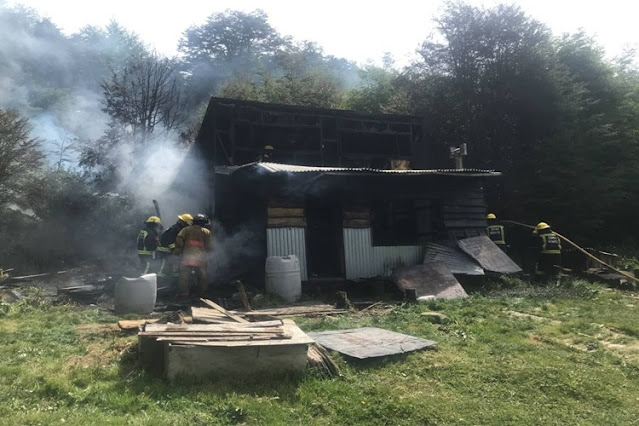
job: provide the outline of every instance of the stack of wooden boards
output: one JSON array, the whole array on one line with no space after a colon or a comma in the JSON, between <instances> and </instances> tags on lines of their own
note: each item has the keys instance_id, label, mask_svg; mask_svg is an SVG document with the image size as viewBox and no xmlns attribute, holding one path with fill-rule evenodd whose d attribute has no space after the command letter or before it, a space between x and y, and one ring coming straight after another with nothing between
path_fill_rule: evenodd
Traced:
<instances>
[{"instance_id":1,"label":"stack of wooden boards","mask_svg":"<svg viewBox=\"0 0 639 426\"><path fill-rule=\"evenodd\" d=\"M291 319L251 322L232 313L208 300L201 300L213 309L192 308L194 320L208 319L207 324L143 324L138 334L139 350L142 361L147 368L160 372L170 380L183 376L200 379L211 377L240 378L260 374L267 374L272 376L301 373L306 367L308 346L313 342Z\"/></svg>"},{"instance_id":2,"label":"stack of wooden boards","mask_svg":"<svg viewBox=\"0 0 639 426\"><path fill-rule=\"evenodd\" d=\"M194 322L221 324L232 322L239 322L244 319L249 319L253 320L262 319L270 319L291 317L298 316L319 316L337 314L342 314L348 312L347 310L337 309L331 305L323 304L317 304L313 305L306 305L254 310L246 312L228 311L223 312L217 309L191 307L192 316Z\"/></svg>"}]
</instances>

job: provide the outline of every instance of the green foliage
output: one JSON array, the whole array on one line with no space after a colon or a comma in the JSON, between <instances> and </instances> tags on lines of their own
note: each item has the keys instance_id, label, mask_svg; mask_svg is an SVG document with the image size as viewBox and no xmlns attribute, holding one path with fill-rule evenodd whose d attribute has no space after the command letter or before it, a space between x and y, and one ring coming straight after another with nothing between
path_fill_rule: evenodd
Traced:
<instances>
[{"instance_id":1,"label":"green foliage","mask_svg":"<svg viewBox=\"0 0 639 426\"><path fill-rule=\"evenodd\" d=\"M331 108L337 107L341 98L340 84L339 77L324 63L322 53L313 46L303 45L290 51L277 53L272 60L273 70L262 69L255 74L239 74L232 80L222 86L219 92L220 96L239 99L295 105L300 105Z\"/></svg>"},{"instance_id":2,"label":"green foliage","mask_svg":"<svg viewBox=\"0 0 639 426\"><path fill-rule=\"evenodd\" d=\"M396 81L400 74L392 68L392 63L389 57L389 62L383 67L378 67L373 65L369 65L360 70L360 85L346 92L343 103L343 108L368 113L405 113L407 109L406 93L402 89Z\"/></svg>"},{"instance_id":3,"label":"green foliage","mask_svg":"<svg viewBox=\"0 0 639 426\"><path fill-rule=\"evenodd\" d=\"M0 110L0 208L4 209L18 204L23 204L26 187L34 173L42 163L43 157L39 140L30 136L30 130L28 120L20 116L16 110Z\"/></svg>"}]
</instances>

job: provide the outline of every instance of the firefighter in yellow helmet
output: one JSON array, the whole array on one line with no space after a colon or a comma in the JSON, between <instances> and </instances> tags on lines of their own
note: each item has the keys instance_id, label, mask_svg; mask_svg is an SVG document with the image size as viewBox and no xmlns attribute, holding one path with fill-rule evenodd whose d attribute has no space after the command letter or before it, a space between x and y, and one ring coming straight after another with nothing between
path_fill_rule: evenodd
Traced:
<instances>
[{"instance_id":1,"label":"firefighter in yellow helmet","mask_svg":"<svg viewBox=\"0 0 639 426\"><path fill-rule=\"evenodd\" d=\"M159 244L161 228L161 219L156 216L151 216L144 222L145 226L139 233L137 239L137 245L138 255L141 262L141 275L149 273L156 272L156 251Z\"/></svg>"},{"instance_id":2,"label":"firefighter in yellow helmet","mask_svg":"<svg viewBox=\"0 0 639 426\"><path fill-rule=\"evenodd\" d=\"M537 243L538 255L535 270L536 274L541 276L548 275L550 276L559 274L559 270L556 266L561 267L561 252L562 248L560 238L552 231L551 226L544 222L540 222L535 228Z\"/></svg>"},{"instance_id":3,"label":"firefighter in yellow helmet","mask_svg":"<svg viewBox=\"0 0 639 426\"><path fill-rule=\"evenodd\" d=\"M272 157L274 152L274 147L271 145L265 145L261 154L258 156L257 161L260 162L267 162L272 161Z\"/></svg>"},{"instance_id":4,"label":"firefighter in yellow helmet","mask_svg":"<svg viewBox=\"0 0 639 426\"><path fill-rule=\"evenodd\" d=\"M174 253L180 257L180 267L178 297L189 297L189 277L192 270L195 272L199 286L199 294L204 296L206 292L208 284L207 277L207 265L208 255L213 249L213 245L211 233L206 227L210 224L209 218L203 214L197 214L193 219L193 224L181 230L177 235Z\"/></svg>"},{"instance_id":5,"label":"firefighter in yellow helmet","mask_svg":"<svg viewBox=\"0 0 639 426\"><path fill-rule=\"evenodd\" d=\"M506 242L504 226L500 225L495 214L489 213L486 217L488 225L486 231L488 236L502 251L506 252Z\"/></svg>"},{"instance_id":6,"label":"firefighter in yellow helmet","mask_svg":"<svg viewBox=\"0 0 639 426\"><path fill-rule=\"evenodd\" d=\"M175 243L178 233L184 228L191 225L193 221L193 217L189 213L184 213L177 216L177 222L164 232L162 234L159 241L159 246L157 249L157 253L161 263L158 275L158 279L165 281L172 281L175 271L175 263L173 260L173 252L175 248Z\"/></svg>"}]
</instances>

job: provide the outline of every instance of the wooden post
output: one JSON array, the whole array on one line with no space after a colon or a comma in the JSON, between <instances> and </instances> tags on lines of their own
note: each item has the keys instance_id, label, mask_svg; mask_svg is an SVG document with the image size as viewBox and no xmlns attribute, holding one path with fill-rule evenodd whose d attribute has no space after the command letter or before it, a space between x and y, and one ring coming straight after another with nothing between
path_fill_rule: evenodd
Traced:
<instances>
[{"instance_id":1,"label":"wooden post","mask_svg":"<svg viewBox=\"0 0 639 426\"><path fill-rule=\"evenodd\" d=\"M336 294L337 298L336 307L338 309L350 309L352 306L350 301L347 296L347 293L344 291L338 291Z\"/></svg>"},{"instance_id":2,"label":"wooden post","mask_svg":"<svg viewBox=\"0 0 639 426\"><path fill-rule=\"evenodd\" d=\"M250 311L252 310L250 305L249 300L242 282L239 280L235 280L235 284L238 289L242 302L246 311Z\"/></svg>"},{"instance_id":3,"label":"wooden post","mask_svg":"<svg viewBox=\"0 0 639 426\"><path fill-rule=\"evenodd\" d=\"M416 290L413 288L406 288L405 291L405 297L408 302L412 303L416 303L417 301Z\"/></svg>"}]
</instances>

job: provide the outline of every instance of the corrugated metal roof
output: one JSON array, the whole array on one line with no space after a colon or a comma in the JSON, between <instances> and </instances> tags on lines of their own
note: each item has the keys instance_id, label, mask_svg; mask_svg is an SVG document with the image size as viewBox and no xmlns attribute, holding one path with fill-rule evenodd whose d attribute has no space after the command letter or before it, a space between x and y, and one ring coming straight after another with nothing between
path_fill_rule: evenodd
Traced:
<instances>
[{"instance_id":1,"label":"corrugated metal roof","mask_svg":"<svg viewBox=\"0 0 639 426\"><path fill-rule=\"evenodd\" d=\"M451 175L474 176L498 176L502 173L492 170L470 169L439 169L395 170L364 168L328 167L292 165L276 163L260 162L237 166L226 166L216 167L216 173L229 175L241 170L259 170L271 173L317 173L338 174L342 173L349 174L366 174L409 175Z\"/></svg>"},{"instance_id":2,"label":"corrugated metal roof","mask_svg":"<svg viewBox=\"0 0 639 426\"><path fill-rule=\"evenodd\" d=\"M476 275L484 275L484 270L469 256L458 248L454 247L448 247L440 244L432 243L426 243L425 250L424 262L443 262L453 274Z\"/></svg>"}]
</instances>

